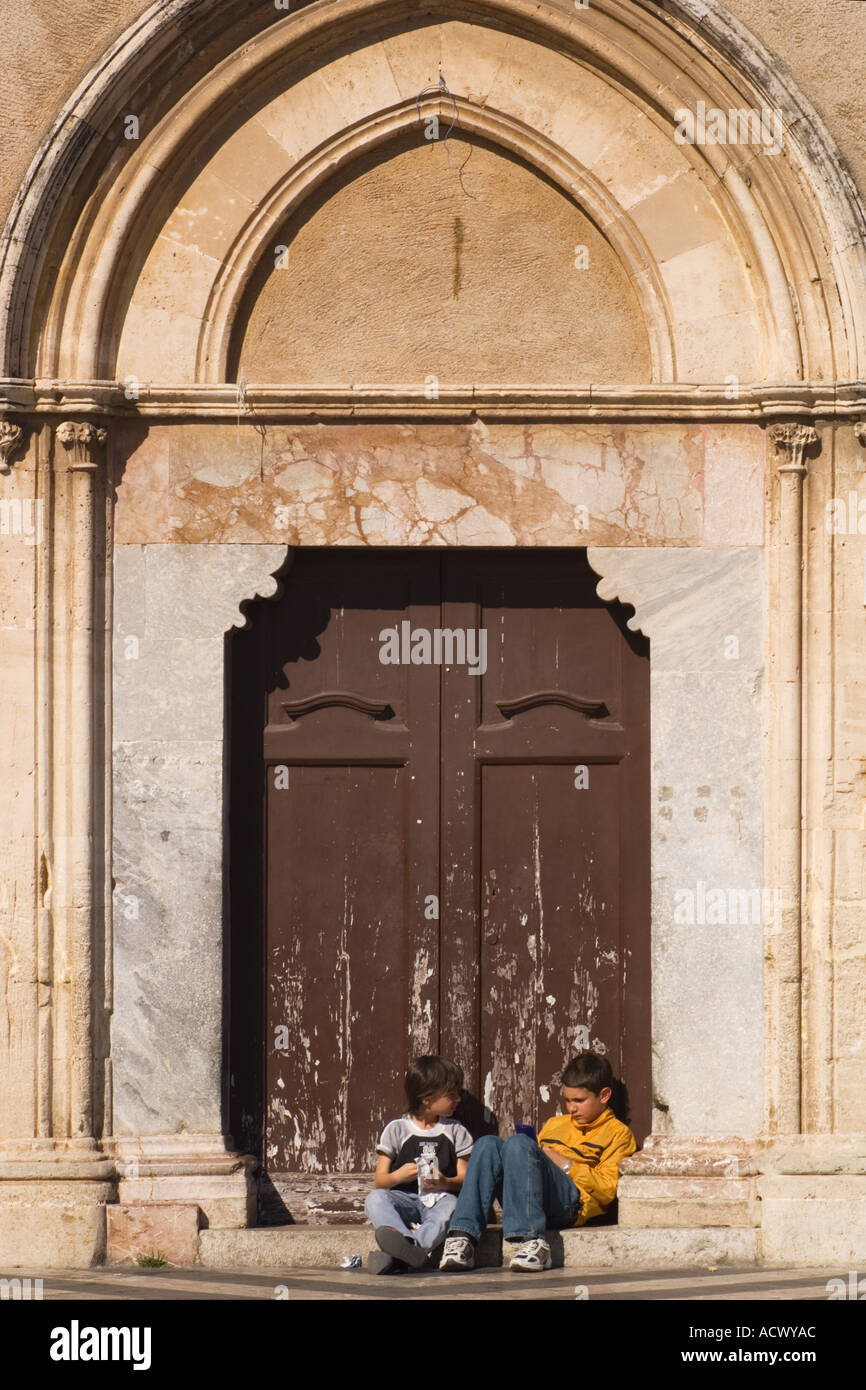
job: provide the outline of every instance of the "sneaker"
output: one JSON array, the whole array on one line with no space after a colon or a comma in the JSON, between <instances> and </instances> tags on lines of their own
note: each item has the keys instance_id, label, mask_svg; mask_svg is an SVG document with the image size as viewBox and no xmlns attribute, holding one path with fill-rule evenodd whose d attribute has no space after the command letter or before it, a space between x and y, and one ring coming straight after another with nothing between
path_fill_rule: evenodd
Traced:
<instances>
[{"instance_id":1,"label":"sneaker","mask_svg":"<svg viewBox=\"0 0 866 1390\"><path fill-rule=\"evenodd\" d=\"M381 1250L369 1252L366 1263L367 1272L374 1275L384 1275L393 1272L397 1272L398 1263L392 1256Z\"/></svg>"},{"instance_id":2,"label":"sneaker","mask_svg":"<svg viewBox=\"0 0 866 1390\"><path fill-rule=\"evenodd\" d=\"M451 1235L446 1238L442 1258L439 1265L439 1270L470 1270L475 1268L475 1251L473 1243L470 1237L463 1235Z\"/></svg>"},{"instance_id":3,"label":"sneaker","mask_svg":"<svg viewBox=\"0 0 866 1390\"><path fill-rule=\"evenodd\" d=\"M549 1244L544 1239L535 1238L522 1243L510 1262L510 1268L517 1271L532 1272L547 1270L553 1266Z\"/></svg>"},{"instance_id":4,"label":"sneaker","mask_svg":"<svg viewBox=\"0 0 866 1390\"><path fill-rule=\"evenodd\" d=\"M427 1261L429 1252L414 1241L392 1227L383 1226L375 1229L375 1238L380 1249L395 1260L401 1261L412 1269L421 1269Z\"/></svg>"}]
</instances>

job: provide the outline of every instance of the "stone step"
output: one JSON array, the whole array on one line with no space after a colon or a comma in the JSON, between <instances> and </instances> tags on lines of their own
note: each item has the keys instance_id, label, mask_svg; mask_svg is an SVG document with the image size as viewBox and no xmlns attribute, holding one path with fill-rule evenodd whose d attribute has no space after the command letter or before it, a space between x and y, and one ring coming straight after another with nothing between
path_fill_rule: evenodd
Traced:
<instances>
[{"instance_id":1,"label":"stone step","mask_svg":"<svg viewBox=\"0 0 866 1390\"><path fill-rule=\"evenodd\" d=\"M555 1263L586 1272L611 1269L688 1269L729 1265L740 1267L756 1264L759 1256L758 1231L751 1227L633 1228L609 1227L552 1232L548 1235ZM376 1247L370 1225L333 1226L296 1225L241 1229L204 1229L199 1236L199 1264L210 1269L277 1269L339 1266L343 1258L359 1253L365 1263L368 1252ZM481 1250L479 1264L488 1268L502 1263L501 1227L488 1227Z\"/></svg>"},{"instance_id":2,"label":"stone step","mask_svg":"<svg viewBox=\"0 0 866 1390\"><path fill-rule=\"evenodd\" d=\"M760 1250L756 1227L717 1227L643 1228L610 1226L593 1229L574 1229L557 1233L562 1242L565 1267L593 1271L618 1268L637 1269L693 1269L699 1267L735 1266L739 1267L758 1263Z\"/></svg>"},{"instance_id":3,"label":"stone step","mask_svg":"<svg viewBox=\"0 0 866 1390\"><path fill-rule=\"evenodd\" d=\"M214 1269L275 1268L300 1268L338 1266L345 1257L360 1254L365 1265L368 1253L376 1248L372 1225L366 1223L346 1225L301 1225L239 1229L204 1229L199 1234L199 1265ZM501 1232L499 1228L489 1228L481 1245L479 1267L498 1267L501 1263Z\"/></svg>"}]
</instances>

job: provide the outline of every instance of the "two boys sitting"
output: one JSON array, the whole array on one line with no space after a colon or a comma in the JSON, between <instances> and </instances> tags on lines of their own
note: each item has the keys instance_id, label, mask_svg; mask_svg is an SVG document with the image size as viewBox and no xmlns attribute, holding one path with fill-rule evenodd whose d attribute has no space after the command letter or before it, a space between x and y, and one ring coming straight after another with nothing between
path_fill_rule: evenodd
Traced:
<instances>
[{"instance_id":1,"label":"two boys sitting","mask_svg":"<svg viewBox=\"0 0 866 1390\"><path fill-rule=\"evenodd\" d=\"M375 1274L422 1268L445 1238L440 1270L474 1269L476 1253L496 1199L502 1206L503 1240L519 1247L509 1263L512 1270L536 1272L553 1265L546 1230L580 1226L606 1210L615 1197L621 1160L637 1150L631 1130L608 1107L615 1079L608 1060L592 1052L582 1052L570 1060L561 1074L561 1097L566 1113L546 1121L536 1140L522 1132L504 1140L488 1134L474 1143L466 1127L452 1118L460 1099L462 1072L452 1063L431 1055L413 1060L405 1077L408 1113L387 1125L379 1141L374 1191L367 1196L364 1211L374 1227L378 1250L369 1257L366 1267Z\"/></svg>"}]
</instances>

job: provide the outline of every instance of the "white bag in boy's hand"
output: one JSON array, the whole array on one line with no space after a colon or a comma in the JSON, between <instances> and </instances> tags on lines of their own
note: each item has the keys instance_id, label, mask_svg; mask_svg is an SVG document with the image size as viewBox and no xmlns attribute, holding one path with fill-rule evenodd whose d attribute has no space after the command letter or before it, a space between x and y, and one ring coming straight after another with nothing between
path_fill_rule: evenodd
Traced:
<instances>
[{"instance_id":1,"label":"white bag in boy's hand","mask_svg":"<svg viewBox=\"0 0 866 1390\"><path fill-rule=\"evenodd\" d=\"M417 1160L419 1199L424 1206L431 1207L442 1194L437 1192L427 1192L424 1188L424 1182L425 1178L437 1179L440 1175L436 1162L437 1152L436 1145L432 1143L422 1143L421 1148L421 1154Z\"/></svg>"}]
</instances>

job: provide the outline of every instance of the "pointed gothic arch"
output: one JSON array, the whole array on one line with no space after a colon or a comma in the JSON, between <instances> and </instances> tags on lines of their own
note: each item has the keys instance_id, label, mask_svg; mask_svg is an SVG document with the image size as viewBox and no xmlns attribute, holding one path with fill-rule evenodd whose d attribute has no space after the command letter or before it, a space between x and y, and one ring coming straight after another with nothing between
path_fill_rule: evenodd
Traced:
<instances>
[{"instance_id":1,"label":"pointed gothic arch","mask_svg":"<svg viewBox=\"0 0 866 1390\"><path fill-rule=\"evenodd\" d=\"M119 41L69 103L36 159L4 233L0 287L4 377L106 382L114 379L126 305L136 300L128 269L152 251L196 170L218 179L219 158L242 154L243 126L260 120L265 99L275 91L285 119L282 176L250 191L250 214L227 239L189 314L203 343L224 339L224 325L207 317L244 270L245 224L257 220L293 175L315 179L315 152L325 146L381 138L383 124L404 122L426 80L444 60L463 120L511 129L511 139L534 140L539 159L561 160L588 200L605 185L592 161L635 170L638 161L616 156L617 141L657 163L657 188L623 187L606 214L613 238L638 271L655 346L656 380L671 380L674 367L664 342L673 320L679 381L710 384L736 373L742 382L815 380L862 375L866 285L863 210L818 117L739 24L686 0L660 13L650 1L624 8L618 0L601 0L586 13L530 5L527 0L479 0L469 9L444 2L408 27L405 3L341 0L324 10L304 8L270 22L233 49L227 4L206 7L210 52L230 50L199 76L193 63L186 81L172 65L178 27L192 38L206 18L198 4L157 5ZM786 125L782 158L758 158L750 146L675 145L675 113L700 101L709 106L759 108L771 100ZM221 349L190 344L163 386L220 381ZM699 350L688 315L696 281L718 280L718 302ZM695 231L671 257L658 237L658 193L666 199L662 221ZM290 116L293 91L309 98L314 86L318 94L299 141ZM193 235L175 269L179 286L205 258ZM141 143L123 141L121 115L134 100L140 109ZM166 97L142 87L160 60L167 66ZM518 84L501 77L503 44L523 76ZM603 89L608 111L593 131L591 106ZM160 327L158 316L138 325L144 340ZM156 382L145 354L144 378Z\"/></svg>"}]
</instances>

